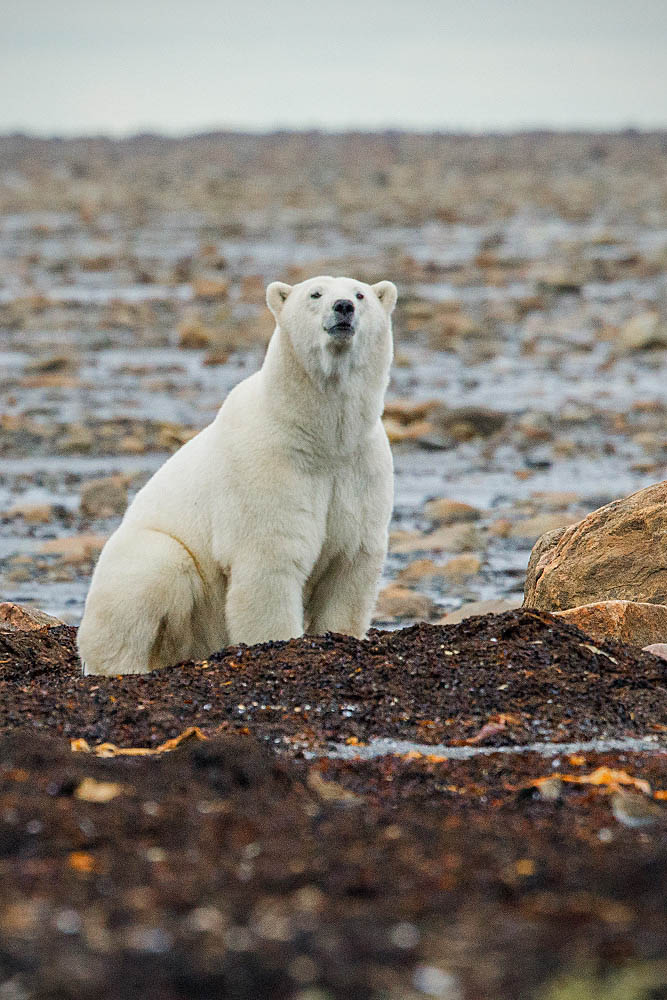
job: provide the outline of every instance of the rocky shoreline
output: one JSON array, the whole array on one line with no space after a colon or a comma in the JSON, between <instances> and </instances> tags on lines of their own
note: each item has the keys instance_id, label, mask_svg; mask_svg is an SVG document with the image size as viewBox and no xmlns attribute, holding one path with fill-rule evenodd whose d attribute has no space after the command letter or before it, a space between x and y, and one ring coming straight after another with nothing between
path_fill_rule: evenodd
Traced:
<instances>
[{"instance_id":1,"label":"rocky shoreline","mask_svg":"<svg viewBox=\"0 0 667 1000\"><path fill-rule=\"evenodd\" d=\"M397 135L216 135L179 139L41 141L18 136L0 138L0 332L2 343L0 438L0 576L2 598L44 609L73 624L79 622L89 574L100 546L117 524L125 504L172 451L210 421L229 389L258 366L272 326L264 301L265 284L277 278L294 282L314 273L353 274L372 282L390 276L401 291L395 321L396 354L385 415L396 467L396 508L384 586L391 587L377 622L382 627L424 618L437 620L468 602L496 600L519 603L530 549L543 532L572 524L603 504L665 478L665 271L667 247L664 133L604 135L442 136ZM477 511L476 521L437 512L432 501L465 503ZM107 480L106 494L90 495L90 482Z\"/></svg>"},{"instance_id":2,"label":"rocky shoreline","mask_svg":"<svg viewBox=\"0 0 667 1000\"><path fill-rule=\"evenodd\" d=\"M148 135L126 140L0 138L0 600L26 606L0 611L0 1000L191 1000L222 996L243 1000L654 1000L667 992L667 681L663 510L667 501L667 370L665 133L515 136L218 134L174 141ZM275 278L296 282L318 272L398 283L394 366L383 420L394 452L396 503L376 626L365 642L331 635L222 651L203 663L181 664L149 677L83 678L75 653L76 628L95 558L132 497L170 453L210 421L230 388L257 368L271 330L263 290Z\"/></svg>"}]
</instances>

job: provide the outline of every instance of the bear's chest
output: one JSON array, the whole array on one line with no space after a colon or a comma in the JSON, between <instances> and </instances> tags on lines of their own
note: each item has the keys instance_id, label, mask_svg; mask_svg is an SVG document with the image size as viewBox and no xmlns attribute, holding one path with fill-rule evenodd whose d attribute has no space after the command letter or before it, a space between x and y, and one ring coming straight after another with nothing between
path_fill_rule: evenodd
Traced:
<instances>
[{"instance_id":1,"label":"bear's chest","mask_svg":"<svg viewBox=\"0 0 667 1000\"><path fill-rule=\"evenodd\" d=\"M357 552L363 543L371 514L368 503L368 491L359 470L346 469L333 476L330 485L322 550L332 555L342 553L351 557Z\"/></svg>"}]
</instances>

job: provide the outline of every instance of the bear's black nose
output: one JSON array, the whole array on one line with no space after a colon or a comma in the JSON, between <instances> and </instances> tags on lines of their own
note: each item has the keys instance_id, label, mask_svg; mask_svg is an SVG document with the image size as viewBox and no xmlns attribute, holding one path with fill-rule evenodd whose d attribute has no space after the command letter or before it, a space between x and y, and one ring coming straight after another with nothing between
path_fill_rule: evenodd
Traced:
<instances>
[{"instance_id":1,"label":"bear's black nose","mask_svg":"<svg viewBox=\"0 0 667 1000\"><path fill-rule=\"evenodd\" d=\"M338 299L333 306L333 311L340 315L342 318L346 318L350 316L354 313L354 305L351 300L343 299Z\"/></svg>"}]
</instances>

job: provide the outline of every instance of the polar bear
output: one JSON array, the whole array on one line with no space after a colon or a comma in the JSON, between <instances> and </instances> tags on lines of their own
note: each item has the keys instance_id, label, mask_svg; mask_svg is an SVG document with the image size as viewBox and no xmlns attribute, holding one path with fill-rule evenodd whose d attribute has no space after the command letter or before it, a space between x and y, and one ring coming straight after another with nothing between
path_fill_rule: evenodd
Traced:
<instances>
[{"instance_id":1,"label":"polar bear","mask_svg":"<svg viewBox=\"0 0 667 1000\"><path fill-rule=\"evenodd\" d=\"M136 495L116 532L107 540L93 575L77 640L85 674L140 674L188 659L201 659L229 644L251 644L331 631L362 637L369 625L386 552L393 499L392 457L381 419L392 354L391 316L398 294L390 280L371 285L350 278L321 276L291 286L277 281L268 286L266 299L277 323L260 370L237 385L229 394L213 422L177 451Z\"/></svg>"}]
</instances>

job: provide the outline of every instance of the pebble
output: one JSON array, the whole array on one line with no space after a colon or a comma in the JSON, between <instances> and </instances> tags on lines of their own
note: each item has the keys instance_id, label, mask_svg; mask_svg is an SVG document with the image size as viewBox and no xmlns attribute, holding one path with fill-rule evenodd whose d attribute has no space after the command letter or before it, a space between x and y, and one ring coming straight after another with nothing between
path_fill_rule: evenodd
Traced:
<instances>
[{"instance_id":1,"label":"pebble","mask_svg":"<svg viewBox=\"0 0 667 1000\"><path fill-rule=\"evenodd\" d=\"M566 527L576 522L578 517L555 512L539 514L532 517L523 519L512 523L509 533L510 537L535 541L544 534L550 531Z\"/></svg>"},{"instance_id":2,"label":"pebble","mask_svg":"<svg viewBox=\"0 0 667 1000\"><path fill-rule=\"evenodd\" d=\"M482 561L479 556L472 554L462 554L448 561L444 567L443 571L447 580L453 583L460 583L478 574L482 566Z\"/></svg>"},{"instance_id":3,"label":"pebble","mask_svg":"<svg viewBox=\"0 0 667 1000\"><path fill-rule=\"evenodd\" d=\"M55 517L54 505L46 503L47 504L18 504L9 509L3 516L11 520L18 518L22 518L27 524L47 524Z\"/></svg>"},{"instance_id":4,"label":"pebble","mask_svg":"<svg viewBox=\"0 0 667 1000\"><path fill-rule=\"evenodd\" d=\"M424 514L431 521L437 525L449 525L457 523L478 521L483 513L477 508L469 504L459 501L445 498L428 501L424 507Z\"/></svg>"},{"instance_id":5,"label":"pebble","mask_svg":"<svg viewBox=\"0 0 667 1000\"><path fill-rule=\"evenodd\" d=\"M630 353L655 348L667 347L667 323L657 311L646 311L635 316L624 325L619 333L619 346L622 351Z\"/></svg>"},{"instance_id":6,"label":"pebble","mask_svg":"<svg viewBox=\"0 0 667 1000\"><path fill-rule=\"evenodd\" d=\"M379 594L376 609L376 618L382 619L389 618L399 618L426 619L432 617L437 607L431 599L425 595L417 593L409 588L393 583L384 588Z\"/></svg>"},{"instance_id":7,"label":"pebble","mask_svg":"<svg viewBox=\"0 0 667 1000\"><path fill-rule=\"evenodd\" d=\"M106 540L105 536L89 533L72 536L65 536L47 540L40 545L39 552L46 555L56 555L66 564L75 565L88 562L95 559L101 550Z\"/></svg>"},{"instance_id":8,"label":"pebble","mask_svg":"<svg viewBox=\"0 0 667 1000\"><path fill-rule=\"evenodd\" d=\"M442 579L445 574L445 567L437 564L432 560L428 559L416 559L397 573L396 577L396 581L403 584L408 584L420 582L432 582L436 580Z\"/></svg>"},{"instance_id":9,"label":"pebble","mask_svg":"<svg viewBox=\"0 0 667 1000\"><path fill-rule=\"evenodd\" d=\"M127 506L127 482L122 476L113 476L90 480L82 486L80 497L80 507L82 514L89 518L105 518L124 513Z\"/></svg>"},{"instance_id":10,"label":"pebble","mask_svg":"<svg viewBox=\"0 0 667 1000\"><path fill-rule=\"evenodd\" d=\"M454 553L471 552L484 549L483 535L475 526L466 524L457 524L441 527L428 534L409 532L392 532L390 536L390 548L393 553L406 554L421 551L446 551Z\"/></svg>"},{"instance_id":11,"label":"pebble","mask_svg":"<svg viewBox=\"0 0 667 1000\"><path fill-rule=\"evenodd\" d=\"M650 644L643 647L644 651L667 660L667 643L660 642Z\"/></svg>"}]
</instances>

